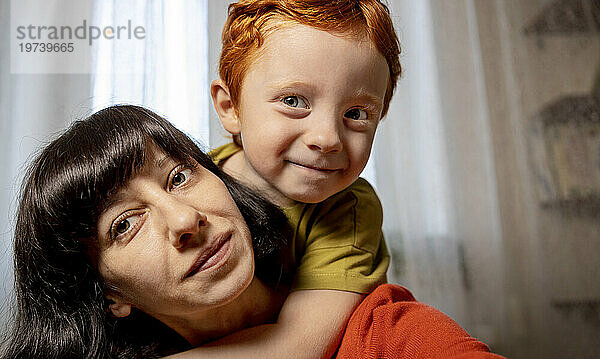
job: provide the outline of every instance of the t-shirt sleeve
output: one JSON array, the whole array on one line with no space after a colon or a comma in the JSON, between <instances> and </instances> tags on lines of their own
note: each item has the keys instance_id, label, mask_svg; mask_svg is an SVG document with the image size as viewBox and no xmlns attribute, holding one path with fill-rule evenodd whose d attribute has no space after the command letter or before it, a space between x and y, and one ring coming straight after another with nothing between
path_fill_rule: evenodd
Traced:
<instances>
[{"instance_id":1,"label":"t-shirt sleeve","mask_svg":"<svg viewBox=\"0 0 600 359\"><path fill-rule=\"evenodd\" d=\"M208 155L213 161L217 166L221 167L226 160L234 154L242 150L241 147L232 142L218 147L208 152Z\"/></svg>"},{"instance_id":2,"label":"t-shirt sleeve","mask_svg":"<svg viewBox=\"0 0 600 359\"><path fill-rule=\"evenodd\" d=\"M382 233L382 220L383 216L381 204L375 192L366 180L359 179L347 189L308 209L312 213L304 213L297 227L296 238L307 238L296 242L296 252L299 262L292 287L293 290L309 289L329 289L349 291L364 294L371 292L378 285L386 282L386 273L390 259Z\"/></svg>"}]
</instances>

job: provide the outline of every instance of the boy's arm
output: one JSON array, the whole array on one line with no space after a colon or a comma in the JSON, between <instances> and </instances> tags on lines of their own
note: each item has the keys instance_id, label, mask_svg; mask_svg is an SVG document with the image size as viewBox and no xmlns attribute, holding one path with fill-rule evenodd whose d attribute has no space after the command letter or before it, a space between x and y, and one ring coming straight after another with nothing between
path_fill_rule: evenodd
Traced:
<instances>
[{"instance_id":1,"label":"boy's arm","mask_svg":"<svg viewBox=\"0 0 600 359\"><path fill-rule=\"evenodd\" d=\"M263 325L246 329L200 347L169 357L174 359L195 358L235 358L239 357L247 359L258 358L331 358L336 351L345 329L346 324L352 313L364 296L356 293L332 290L299 290L291 293L286 300L282 308L276 323Z\"/></svg>"}]
</instances>

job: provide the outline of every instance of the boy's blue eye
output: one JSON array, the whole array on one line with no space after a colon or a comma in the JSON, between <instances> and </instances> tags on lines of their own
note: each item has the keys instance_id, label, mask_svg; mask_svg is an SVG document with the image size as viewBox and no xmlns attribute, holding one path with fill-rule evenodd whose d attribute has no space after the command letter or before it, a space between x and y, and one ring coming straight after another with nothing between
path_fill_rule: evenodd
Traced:
<instances>
[{"instance_id":1,"label":"boy's blue eye","mask_svg":"<svg viewBox=\"0 0 600 359\"><path fill-rule=\"evenodd\" d=\"M344 117L349 118L353 120L365 120L369 117L366 111L362 109L357 108L353 108L348 111L344 114Z\"/></svg>"},{"instance_id":2,"label":"boy's blue eye","mask_svg":"<svg viewBox=\"0 0 600 359\"><path fill-rule=\"evenodd\" d=\"M308 108L308 106L305 101L301 98L297 96L287 96L283 98L282 97L281 102L290 107L297 108Z\"/></svg>"}]
</instances>

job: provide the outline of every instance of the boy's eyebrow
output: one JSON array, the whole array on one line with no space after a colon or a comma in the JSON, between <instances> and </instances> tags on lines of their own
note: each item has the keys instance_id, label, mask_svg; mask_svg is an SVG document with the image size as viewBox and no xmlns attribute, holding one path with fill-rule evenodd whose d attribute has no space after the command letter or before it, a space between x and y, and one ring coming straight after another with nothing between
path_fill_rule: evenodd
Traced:
<instances>
[{"instance_id":1,"label":"boy's eyebrow","mask_svg":"<svg viewBox=\"0 0 600 359\"><path fill-rule=\"evenodd\" d=\"M308 89L312 89L314 87L311 85L301 81L287 80L275 80L277 81L270 82L268 85L269 88L274 89L296 88Z\"/></svg>"},{"instance_id":2,"label":"boy's eyebrow","mask_svg":"<svg viewBox=\"0 0 600 359\"><path fill-rule=\"evenodd\" d=\"M374 95L363 88L360 88L362 89L358 89L354 94L354 97L364 99L372 103L379 108L383 108L383 102L381 98L377 96Z\"/></svg>"}]
</instances>

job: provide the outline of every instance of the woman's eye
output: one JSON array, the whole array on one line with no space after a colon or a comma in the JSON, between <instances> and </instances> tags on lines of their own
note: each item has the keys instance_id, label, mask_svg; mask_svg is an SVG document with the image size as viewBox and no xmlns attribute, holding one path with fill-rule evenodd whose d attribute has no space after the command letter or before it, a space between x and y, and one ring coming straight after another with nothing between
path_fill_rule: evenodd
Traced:
<instances>
[{"instance_id":1,"label":"woman's eye","mask_svg":"<svg viewBox=\"0 0 600 359\"><path fill-rule=\"evenodd\" d=\"M181 185L186 182L189 178L191 174L191 169L184 169L184 170L177 172L172 178L171 183L173 187L176 187Z\"/></svg>"},{"instance_id":2,"label":"woman's eye","mask_svg":"<svg viewBox=\"0 0 600 359\"><path fill-rule=\"evenodd\" d=\"M301 98L297 96L287 96L283 98L282 97L281 102L290 107L297 108L308 108L308 106L305 101Z\"/></svg>"},{"instance_id":3,"label":"woman's eye","mask_svg":"<svg viewBox=\"0 0 600 359\"><path fill-rule=\"evenodd\" d=\"M127 233L136 223L140 218L140 215L134 215L121 220L114 225L113 235L114 237Z\"/></svg>"},{"instance_id":4,"label":"woman's eye","mask_svg":"<svg viewBox=\"0 0 600 359\"><path fill-rule=\"evenodd\" d=\"M369 117L366 111L362 109L356 108L352 109L351 109L344 114L344 117L354 120L365 120Z\"/></svg>"}]
</instances>

